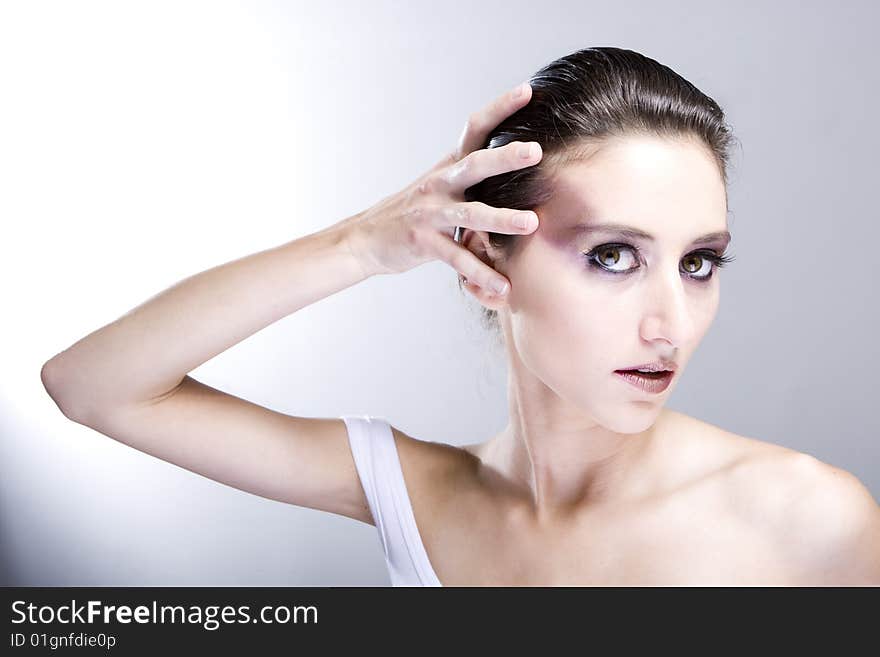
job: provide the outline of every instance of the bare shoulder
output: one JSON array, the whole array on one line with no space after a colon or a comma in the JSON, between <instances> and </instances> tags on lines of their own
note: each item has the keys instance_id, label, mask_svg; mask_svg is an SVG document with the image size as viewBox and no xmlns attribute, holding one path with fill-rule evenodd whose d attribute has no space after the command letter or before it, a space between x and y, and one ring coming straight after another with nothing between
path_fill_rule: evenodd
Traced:
<instances>
[{"instance_id":1,"label":"bare shoulder","mask_svg":"<svg viewBox=\"0 0 880 657\"><path fill-rule=\"evenodd\" d=\"M391 426L405 480L411 499L417 507L422 500L429 509L437 504L454 486L454 482L460 479L469 458L463 450L447 443L432 441L415 437L396 426Z\"/></svg>"},{"instance_id":2,"label":"bare shoulder","mask_svg":"<svg viewBox=\"0 0 880 657\"><path fill-rule=\"evenodd\" d=\"M742 510L750 512L757 521L765 511L768 521L777 523L779 513L789 514L796 509L815 514L817 518L854 509L868 510L877 506L868 490L856 476L845 470L822 461L814 456L779 444L737 434L705 422L684 416L719 457L719 463L728 466L720 470L726 490L742 505Z\"/></svg>"},{"instance_id":3,"label":"bare shoulder","mask_svg":"<svg viewBox=\"0 0 880 657\"><path fill-rule=\"evenodd\" d=\"M791 565L794 579L801 585L880 585L880 508L868 488L851 472L822 461L814 456L776 444L726 432L725 439L741 446L741 456L729 470L726 482L731 502L752 527L782 554Z\"/></svg>"},{"instance_id":4,"label":"bare shoulder","mask_svg":"<svg viewBox=\"0 0 880 657\"><path fill-rule=\"evenodd\" d=\"M663 442L669 445L663 461L663 468L679 468L682 482L700 480L727 487L733 492L741 489L745 495L753 490L756 479L767 480L768 484L779 482L779 478L767 477L766 469L773 465L797 460L798 455L807 456L778 444L747 436L737 434L710 423L671 409L665 409L658 420Z\"/></svg>"},{"instance_id":5,"label":"bare shoulder","mask_svg":"<svg viewBox=\"0 0 880 657\"><path fill-rule=\"evenodd\" d=\"M780 526L788 530L787 545L801 558L797 561L803 569L801 582L808 585L880 585L880 509L867 487L852 473L803 453L789 465L793 493L781 511L786 514L780 517Z\"/></svg>"},{"instance_id":6,"label":"bare shoulder","mask_svg":"<svg viewBox=\"0 0 880 657\"><path fill-rule=\"evenodd\" d=\"M390 426L402 462L414 469L431 471L444 470L453 467L461 462L462 458L461 449L449 444L414 437L397 426Z\"/></svg>"}]
</instances>

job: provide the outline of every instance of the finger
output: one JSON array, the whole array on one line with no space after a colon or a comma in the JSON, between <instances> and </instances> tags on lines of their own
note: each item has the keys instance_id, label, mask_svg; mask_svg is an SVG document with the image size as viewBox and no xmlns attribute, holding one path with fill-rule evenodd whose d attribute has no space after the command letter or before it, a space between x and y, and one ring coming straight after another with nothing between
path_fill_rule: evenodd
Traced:
<instances>
[{"instance_id":1,"label":"finger","mask_svg":"<svg viewBox=\"0 0 880 657\"><path fill-rule=\"evenodd\" d=\"M514 141L500 147L491 149L482 149L473 153L436 175L437 180L447 193L460 194L470 187L487 178L510 171L520 169L537 164L544 156L539 142Z\"/></svg>"},{"instance_id":2,"label":"finger","mask_svg":"<svg viewBox=\"0 0 880 657\"><path fill-rule=\"evenodd\" d=\"M474 230L510 234L526 234L531 233L538 228L539 220L536 212L529 210L524 211L512 209L499 208L477 201L450 204L441 208L438 212L432 213L430 221L437 228L445 233L450 234L453 227L469 228Z\"/></svg>"},{"instance_id":3,"label":"finger","mask_svg":"<svg viewBox=\"0 0 880 657\"><path fill-rule=\"evenodd\" d=\"M469 250L438 234L435 248L437 259L445 262L459 273L470 283L474 283L484 289L498 295L506 294L510 287L506 278L488 266Z\"/></svg>"},{"instance_id":4,"label":"finger","mask_svg":"<svg viewBox=\"0 0 880 657\"><path fill-rule=\"evenodd\" d=\"M434 165L425 173L425 175L433 173L441 169L454 164L457 160L456 154L458 149L457 147L452 151L447 153Z\"/></svg>"},{"instance_id":5,"label":"finger","mask_svg":"<svg viewBox=\"0 0 880 657\"><path fill-rule=\"evenodd\" d=\"M425 173L432 173L455 163L470 153L481 148L485 143L491 130L498 125L501 121L520 109L531 100L532 90L530 82L525 82L498 98L480 111L472 114L468 119L456 146L452 151L447 153L433 166Z\"/></svg>"},{"instance_id":6,"label":"finger","mask_svg":"<svg viewBox=\"0 0 880 657\"><path fill-rule=\"evenodd\" d=\"M525 82L495 99L482 109L470 115L467 120L456 149L453 153L455 161L460 160L472 152L483 148L490 132L506 118L530 102L532 94L532 89L529 82Z\"/></svg>"}]
</instances>

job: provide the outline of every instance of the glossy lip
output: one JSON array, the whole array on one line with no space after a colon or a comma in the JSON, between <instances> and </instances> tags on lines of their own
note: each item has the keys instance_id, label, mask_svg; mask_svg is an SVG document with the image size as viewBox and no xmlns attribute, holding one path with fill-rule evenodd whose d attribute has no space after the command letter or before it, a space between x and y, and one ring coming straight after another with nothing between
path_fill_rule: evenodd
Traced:
<instances>
[{"instance_id":1,"label":"glossy lip","mask_svg":"<svg viewBox=\"0 0 880 657\"><path fill-rule=\"evenodd\" d=\"M640 365L636 365L625 368L620 368L614 371L640 369L654 372L664 370L675 372L677 367L676 363L674 361L670 361L663 359L661 359L656 361L648 363L644 363Z\"/></svg>"},{"instance_id":2,"label":"glossy lip","mask_svg":"<svg viewBox=\"0 0 880 657\"><path fill-rule=\"evenodd\" d=\"M675 375L674 372L670 372L661 379L650 379L633 374L615 371L615 375L619 377L625 382L644 392L652 394L658 394L664 392L670 385Z\"/></svg>"}]
</instances>

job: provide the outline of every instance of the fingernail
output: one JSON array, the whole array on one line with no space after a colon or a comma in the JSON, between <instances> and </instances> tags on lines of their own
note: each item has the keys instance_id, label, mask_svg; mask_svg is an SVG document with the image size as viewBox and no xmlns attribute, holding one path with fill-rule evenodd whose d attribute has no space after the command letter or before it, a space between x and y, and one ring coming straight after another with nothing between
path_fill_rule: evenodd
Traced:
<instances>
[{"instance_id":1,"label":"fingernail","mask_svg":"<svg viewBox=\"0 0 880 657\"><path fill-rule=\"evenodd\" d=\"M530 212L523 212L515 215L514 220L514 224L517 228L522 229L526 229L534 225L534 215Z\"/></svg>"},{"instance_id":2,"label":"fingernail","mask_svg":"<svg viewBox=\"0 0 880 657\"><path fill-rule=\"evenodd\" d=\"M492 280L491 286L494 291L499 294L503 294L506 293L508 287L506 282L499 279Z\"/></svg>"},{"instance_id":3,"label":"fingernail","mask_svg":"<svg viewBox=\"0 0 880 657\"><path fill-rule=\"evenodd\" d=\"M522 96L525 92L528 86L529 86L527 82L522 82L513 92L513 97L518 98Z\"/></svg>"},{"instance_id":4,"label":"fingernail","mask_svg":"<svg viewBox=\"0 0 880 657\"><path fill-rule=\"evenodd\" d=\"M521 158L530 158L536 154L537 150L537 145L534 141L521 144L518 148L518 153Z\"/></svg>"}]
</instances>

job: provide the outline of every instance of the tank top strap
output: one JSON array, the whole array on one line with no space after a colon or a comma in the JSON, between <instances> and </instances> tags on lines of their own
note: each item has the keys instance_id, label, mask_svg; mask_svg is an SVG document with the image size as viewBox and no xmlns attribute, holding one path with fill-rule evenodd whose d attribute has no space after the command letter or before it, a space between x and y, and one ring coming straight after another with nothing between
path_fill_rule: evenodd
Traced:
<instances>
[{"instance_id":1,"label":"tank top strap","mask_svg":"<svg viewBox=\"0 0 880 657\"><path fill-rule=\"evenodd\" d=\"M346 424L352 456L376 526L393 586L442 586L429 560L415 520L411 502L405 482L396 443L389 422L384 418L366 415L346 415L341 417Z\"/></svg>"}]
</instances>

